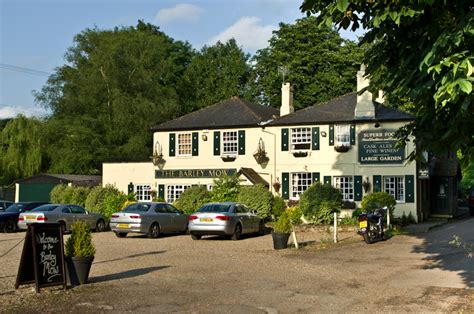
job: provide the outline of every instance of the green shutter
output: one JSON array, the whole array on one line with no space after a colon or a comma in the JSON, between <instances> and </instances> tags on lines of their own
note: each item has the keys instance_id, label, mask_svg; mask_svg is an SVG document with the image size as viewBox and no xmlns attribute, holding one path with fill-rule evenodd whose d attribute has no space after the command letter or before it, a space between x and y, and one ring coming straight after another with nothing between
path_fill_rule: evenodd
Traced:
<instances>
[{"instance_id":1,"label":"green shutter","mask_svg":"<svg viewBox=\"0 0 474 314\"><path fill-rule=\"evenodd\" d=\"M134 193L134 185L131 181L128 186L128 194L130 194Z\"/></svg>"},{"instance_id":2,"label":"green shutter","mask_svg":"<svg viewBox=\"0 0 474 314\"><path fill-rule=\"evenodd\" d=\"M406 175L405 178L406 194L405 198L405 202L409 203L413 203L414 201L414 176L412 175Z\"/></svg>"},{"instance_id":3,"label":"green shutter","mask_svg":"<svg viewBox=\"0 0 474 314\"><path fill-rule=\"evenodd\" d=\"M355 145L356 143L356 128L354 124L353 123L350 127L350 143L351 145Z\"/></svg>"},{"instance_id":4,"label":"green shutter","mask_svg":"<svg viewBox=\"0 0 474 314\"><path fill-rule=\"evenodd\" d=\"M214 131L214 136L213 134L214 142L214 154L215 156L219 156L220 154L220 132L218 131Z\"/></svg>"},{"instance_id":5,"label":"green shutter","mask_svg":"<svg viewBox=\"0 0 474 314\"><path fill-rule=\"evenodd\" d=\"M361 201L362 199L362 176L354 176L354 201Z\"/></svg>"},{"instance_id":6,"label":"green shutter","mask_svg":"<svg viewBox=\"0 0 474 314\"><path fill-rule=\"evenodd\" d=\"M320 182L320 173L318 172L313 172L312 175L312 183L315 183Z\"/></svg>"},{"instance_id":7,"label":"green shutter","mask_svg":"<svg viewBox=\"0 0 474 314\"><path fill-rule=\"evenodd\" d=\"M381 192L382 190L382 179L381 175L373 175L373 192Z\"/></svg>"},{"instance_id":8,"label":"green shutter","mask_svg":"<svg viewBox=\"0 0 474 314\"><path fill-rule=\"evenodd\" d=\"M199 150L199 133L197 132L193 132L192 135L192 156L198 156Z\"/></svg>"},{"instance_id":9,"label":"green shutter","mask_svg":"<svg viewBox=\"0 0 474 314\"><path fill-rule=\"evenodd\" d=\"M238 133L238 154L241 155L245 155L245 130L239 130Z\"/></svg>"},{"instance_id":10,"label":"green shutter","mask_svg":"<svg viewBox=\"0 0 474 314\"><path fill-rule=\"evenodd\" d=\"M170 133L169 136L169 156L175 156L175 151L176 145L175 143L176 137L175 133Z\"/></svg>"},{"instance_id":11,"label":"green shutter","mask_svg":"<svg viewBox=\"0 0 474 314\"><path fill-rule=\"evenodd\" d=\"M319 127L313 127L312 130L312 150L319 150Z\"/></svg>"},{"instance_id":12,"label":"green shutter","mask_svg":"<svg viewBox=\"0 0 474 314\"><path fill-rule=\"evenodd\" d=\"M334 125L329 125L329 146L334 146Z\"/></svg>"},{"instance_id":13,"label":"green shutter","mask_svg":"<svg viewBox=\"0 0 474 314\"><path fill-rule=\"evenodd\" d=\"M324 184L328 184L331 185L331 176L324 176Z\"/></svg>"},{"instance_id":14,"label":"green shutter","mask_svg":"<svg viewBox=\"0 0 474 314\"><path fill-rule=\"evenodd\" d=\"M159 186L158 184L158 198L162 199L163 201L165 198L165 185L160 184Z\"/></svg>"},{"instance_id":15,"label":"green shutter","mask_svg":"<svg viewBox=\"0 0 474 314\"><path fill-rule=\"evenodd\" d=\"M285 199L289 199L289 173L282 173L282 198Z\"/></svg>"},{"instance_id":16,"label":"green shutter","mask_svg":"<svg viewBox=\"0 0 474 314\"><path fill-rule=\"evenodd\" d=\"M284 128L282 129L281 130L281 151L289 151L289 145L288 147L289 139L289 130L288 128Z\"/></svg>"}]
</instances>

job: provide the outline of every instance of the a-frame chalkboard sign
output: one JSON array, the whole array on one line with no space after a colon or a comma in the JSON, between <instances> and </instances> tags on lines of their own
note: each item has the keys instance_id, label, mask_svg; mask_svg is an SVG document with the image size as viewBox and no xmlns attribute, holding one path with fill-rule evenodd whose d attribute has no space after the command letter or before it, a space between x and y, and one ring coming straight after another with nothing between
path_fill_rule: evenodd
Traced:
<instances>
[{"instance_id":1,"label":"a-frame chalkboard sign","mask_svg":"<svg viewBox=\"0 0 474 314\"><path fill-rule=\"evenodd\" d=\"M28 225L28 229L26 235L17 276L15 285L15 289L24 284L36 283L36 293L40 288L45 287L59 285L63 285L64 289L66 288L66 278L65 273L63 237L61 225L57 223L34 223Z\"/></svg>"}]
</instances>

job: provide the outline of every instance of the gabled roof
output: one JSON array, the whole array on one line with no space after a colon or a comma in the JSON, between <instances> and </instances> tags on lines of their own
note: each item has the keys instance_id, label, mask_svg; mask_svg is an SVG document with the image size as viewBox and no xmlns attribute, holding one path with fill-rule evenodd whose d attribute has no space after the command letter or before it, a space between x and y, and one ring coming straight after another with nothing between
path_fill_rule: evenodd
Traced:
<instances>
[{"instance_id":1,"label":"gabled roof","mask_svg":"<svg viewBox=\"0 0 474 314\"><path fill-rule=\"evenodd\" d=\"M255 185L257 184L261 184L265 186L265 187L269 187L269 183L258 174L254 169L250 168L246 168L242 167L238 172L237 174L240 176L240 175L244 175L251 183Z\"/></svg>"},{"instance_id":2,"label":"gabled roof","mask_svg":"<svg viewBox=\"0 0 474 314\"><path fill-rule=\"evenodd\" d=\"M354 112L357 101L357 92L352 92L331 100L300 110L277 119L268 124L273 126L284 125L324 124L331 123L339 123L360 122L367 121L367 119L356 119L354 116ZM400 111L398 110L386 107L374 101L376 115L374 121L407 121L414 120L414 116Z\"/></svg>"},{"instance_id":3,"label":"gabled roof","mask_svg":"<svg viewBox=\"0 0 474 314\"><path fill-rule=\"evenodd\" d=\"M17 183L21 183L40 184L44 183L63 184L72 183L76 185L85 186L89 186L100 185L102 180L102 176L98 175L81 175L59 174L48 174L43 173L36 175L14 181Z\"/></svg>"},{"instance_id":4,"label":"gabled roof","mask_svg":"<svg viewBox=\"0 0 474 314\"><path fill-rule=\"evenodd\" d=\"M152 128L153 131L169 131L182 130L205 129L227 128L250 127L257 127L260 122L267 121L274 118L274 116L279 116L279 111L274 108L255 104L236 97L231 98L210 106L188 114L173 120L165 122Z\"/></svg>"}]
</instances>

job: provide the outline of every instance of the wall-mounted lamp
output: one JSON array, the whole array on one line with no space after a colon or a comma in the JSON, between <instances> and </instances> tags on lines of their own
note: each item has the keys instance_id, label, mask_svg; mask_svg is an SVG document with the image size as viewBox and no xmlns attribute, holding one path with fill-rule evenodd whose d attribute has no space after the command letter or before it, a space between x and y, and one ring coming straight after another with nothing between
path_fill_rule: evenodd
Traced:
<instances>
[{"instance_id":1,"label":"wall-mounted lamp","mask_svg":"<svg viewBox=\"0 0 474 314\"><path fill-rule=\"evenodd\" d=\"M167 161L163 158L162 149L162 148L158 141L155 144L154 149L153 156L150 157L152 160L153 165L157 166L161 171L163 169L166 162Z\"/></svg>"},{"instance_id":2,"label":"wall-mounted lamp","mask_svg":"<svg viewBox=\"0 0 474 314\"><path fill-rule=\"evenodd\" d=\"M326 137L327 135L328 134L324 131L322 131L321 134L322 137Z\"/></svg>"},{"instance_id":3,"label":"wall-mounted lamp","mask_svg":"<svg viewBox=\"0 0 474 314\"><path fill-rule=\"evenodd\" d=\"M377 121L374 125L375 128L379 128L380 126L380 125Z\"/></svg>"},{"instance_id":4,"label":"wall-mounted lamp","mask_svg":"<svg viewBox=\"0 0 474 314\"><path fill-rule=\"evenodd\" d=\"M208 138L206 134L202 134L201 137L203 141L207 141Z\"/></svg>"}]
</instances>

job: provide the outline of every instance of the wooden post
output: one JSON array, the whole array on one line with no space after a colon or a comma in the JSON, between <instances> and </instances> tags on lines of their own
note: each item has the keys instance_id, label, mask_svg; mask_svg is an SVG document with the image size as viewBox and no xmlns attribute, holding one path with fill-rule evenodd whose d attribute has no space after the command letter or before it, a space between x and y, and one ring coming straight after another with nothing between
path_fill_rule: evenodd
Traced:
<instances>
[{"instance_id":1,"label":"wooden post","mask_svg":"<svg viewBox=\"0 0 474 314\"><path fill-rule=\"evenodd\" d=\"M386 229L389 230L390 230L390 211L391 210L387 209L387 224Z\"/></svg>"},{"instance_id":2,"label":"wooden post","mask_svg":"<svg viewBox=\"0 0 474 314\"><path fill-rule=\"evenodd\" d=\"M338 213L334 212L334 229L333 227L334 231L334 243L337 243L337 214Z\"/></svg>"},{"instance_id":3,"label":"wooden post","mask_svg":"<svg viewBox=\"0 0 474 314\"><path fill-rule=\"evenodd\" d=\"M292 235L294 244L296 249L298 249L299 248L297 240L295 230L293 226L292 231Z\"/></svg>"}]
</instances>

